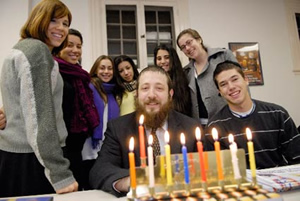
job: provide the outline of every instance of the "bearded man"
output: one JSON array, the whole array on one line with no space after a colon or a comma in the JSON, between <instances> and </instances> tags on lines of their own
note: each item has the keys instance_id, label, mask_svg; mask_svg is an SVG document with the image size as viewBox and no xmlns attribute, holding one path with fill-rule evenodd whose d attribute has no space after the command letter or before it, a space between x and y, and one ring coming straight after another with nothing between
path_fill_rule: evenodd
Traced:
<instances>
[{"instance_id":1,"label":"bearded man","mask_svg":"<svg viewBox=\"0 0 300 201\"><path fill-rule=\"evenodd\" d=\"M103 145L96 161L90 173L90 183L92 188L102 190L110 193L118 197L125 196L129 189L130 184L129 173L129 163L128 159L129 139L133 136L135 140L135 148L134 150L136 166L140 166L140 152L138 130L139 122L139 118L142 113L145 117L145 140L154 129L159 142L160 152L164 156L164 134L167 129L170 135L170 144L172 154L181 152L180 134L183 132L186 137L186 145L189 152L196 151L195 127L202 127L197 121L187 116L177 112L172 109L172 97L174 92L172 88L172 83L170 77L162 68L156 67L148 67L142 70L137 81L136 112L115 119L108 122L107 129L105 133L105 139ZM147 147L147 139L146 142Z\"/></svg>"}]
</instances>

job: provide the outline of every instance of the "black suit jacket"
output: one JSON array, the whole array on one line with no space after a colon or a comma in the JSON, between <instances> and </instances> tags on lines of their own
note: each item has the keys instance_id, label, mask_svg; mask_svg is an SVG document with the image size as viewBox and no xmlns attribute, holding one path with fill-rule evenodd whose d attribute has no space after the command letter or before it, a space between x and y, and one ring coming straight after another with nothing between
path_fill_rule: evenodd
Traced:
<instances>
[{"instance_id":1,"label":"black suit jacket","mask_svg":"<svg viewBox=\"0 0 300 201\"><path fill-rule=\"evenodd\" d=\"M138 118L135 112L115 119L108 122L107 129L105 133L105 139L103 145L96 161L90 173L90 183L93 188L102 190L118 196L125 196L125 195L114 190L113 185L114 182L122 178L129 176L129 162L128 158L129 142L130 137L134 136L135 145L134 150L136 167L140 165L140 157L138 127ZM186 137L186 145L188 149L188 152L196 151L195 129L198 125L201 129L201 125L195 120L187 116L172 110L168 116L168 130L170 134L170 144L172 153L181 153L180 135L182 131ZM147 141L146 134L145 135L145 141Z\"/></svg>"}]
</instances>

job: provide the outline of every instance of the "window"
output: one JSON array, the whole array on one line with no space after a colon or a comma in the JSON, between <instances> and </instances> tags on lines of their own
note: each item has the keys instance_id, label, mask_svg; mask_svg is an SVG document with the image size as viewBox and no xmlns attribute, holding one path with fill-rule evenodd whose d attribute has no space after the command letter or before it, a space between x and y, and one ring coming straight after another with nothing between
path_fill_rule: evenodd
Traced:
<instances>
[{"instance_id":1,"label":"window","mask_svg":"<svg viewBox=\"0 0 300 201\"><path fill-rule=\"evenodd\" d=\"M92 58L96 58L100 55L107 54L113 57L122 54L126 54L133 58L139 69L141 69L154 63L153 58L153 51L156 45L163 43L171 45L176 48L182 62L188 62L186 57L176 46L176 35L189 24L188 0L103 0L90 0L89 4L91 12L91 40L93 41L92 48Z\"/></svg>"},{"instance_id":2,"label":"window","mask_svg":"<svg viewBox=\"0 0 300 201\"><path fill-rule=\"evenodd\" d=\"M161 44L165 44L170 46L174 46L176 49L176 45L174 41L175 36L174 35L173 12L172 8L168 7L147 7L146 5L145 10L145 17L146 35L147 53L147 57L148 65L154 65L154 57L153 53L156 46Z\"/></svg>"},{"instance_id":3,"label":"window","mask_svg":"<svg viewBox=\"0 0 300 201\"><path fill-rule=\"evenodd\" d=\"M296 20L298 33L299 38L300 40L300 13L296 13L295 16L296 16Z\"/></svg>"},{"instance_id":4,"label":"window","mask_svg":"<svg viewBox=\"0 0 300 201\"><path fill-rule=\"evenodd\" d=\"M106 6L106 13L107 33L108 55L115 57L121 54L125 54L132 58L136 63L138 58L137 51L137 33L136 26L137 28L136 19L136 6Z\"/></svg>"},{"instance_id":5,"label":"window","mask_svg":"<svg viewBox=\"0 0 300 201\"><path fill-rule=\"evenodd\" d=\"M108 55L115 57L121 54L125 54L131 57L139 67L139 63L138 46L139 42L137 36L137 22L136 18L137 14L136 6L108 5L107 4L106 9L107 37ZM174 41L175 35L174 37L173 11L171 7L144 6L144 10L145 20L144 24L146 32L146 35L142 35L141 38L146 38L147 61L147 65L154 65L154 60L153 53L154 49L157 45L162 44L175 45Z\"/></svg>"},{"instance_id":6,"label":"window","mask_svg":"<svg viewBox=\"0 0 300 201\"><path fill-rule=\"evenodd\" d=\"M285 0L287 20L288 29L289 33L289 37L291 49L291 53L293 60L293 70L296 74L300 74L300 56L299 58L300 52L300 28L300 1L298 0Z\"/></svg>"}]
</instances>

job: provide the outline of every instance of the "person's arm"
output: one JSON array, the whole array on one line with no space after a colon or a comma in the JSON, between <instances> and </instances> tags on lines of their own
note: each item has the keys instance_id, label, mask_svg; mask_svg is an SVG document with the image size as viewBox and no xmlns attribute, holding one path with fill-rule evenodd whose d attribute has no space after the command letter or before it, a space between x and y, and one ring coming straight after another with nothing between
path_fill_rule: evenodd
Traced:
<instances>
[{"instance_id":1,"label":"person's arm","mask_svg":"<svg viewBox=\"0 0 300 201\"><path fill-rule=\"evenodd\" d=\"M28 41L27 45L31 46L30 51L27 51L26 58L19 58L23 61L29 61L30 65L24 62L19 68L20 90L20 100L23 118L25 122L26 135L28 142L37 158L44 167L46 176L56 192L71 192L77 189L77 183L69 169L69 161L63 157L63 153L61 146L63 136L67 134L65 128L57 120L61 107L61 99L59 94L62 92L62 81L58 70L58 66L54 64L53 58L47 46L37 41Z\"/></svg>"},{"instance_id":2,"label":"person's arm","mask_svg":"<svg viewBox=\"0 0 300 201\"><path fill-rule=\"evenodd\" d=\"M121 140L122 136L117 136L118 131L120 134L120 130L116 124L115 126L111 120L108 123L107 129L105 133L105 139L103 145L101 149L94 165L90 172L89 178L90 180L90 185L95 189L99 189L110 193L118 197L125 196L128 191L129 186L126 182L125 178L129 176L128 163L125 168L124 161L128 161L123 158L124 152L129 150L123 150L121 144L126 142L126 140ZM124 178L124 180L120 180L120 179ZM117 182L119 180L121 181Z\"/></svg>"},{"instance_id":3,"label":"person's arm","mask_svg":"<svg viewBox=\"0 0 300 201\"><path fill-rule=\"evenodd\" d=\"M282 122L284 131L282 136L281 137L281 149L283 152L283 154L286 159L290 165L293 164L299 164L300 162L300 145L299 147L300 141L300 135L298 131L294 122L287 112L286 110L283 116Z\"/></svg>"},{"instance_id":4,"label":"person's arm","mask_svg":"<svg viewBox=\"0 0 300 201\"><path fill-rule=\"evenodd\" d=\"M0 110L0 128L1 130L5 128L6 126L6 119L3 107L1 107Z\"/></svg>"}]
</instances>

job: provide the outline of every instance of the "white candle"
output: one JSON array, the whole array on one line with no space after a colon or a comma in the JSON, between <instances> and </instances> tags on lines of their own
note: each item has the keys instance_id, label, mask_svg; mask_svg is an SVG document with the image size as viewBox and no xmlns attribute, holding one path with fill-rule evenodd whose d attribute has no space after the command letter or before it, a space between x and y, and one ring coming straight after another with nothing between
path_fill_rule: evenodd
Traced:
<instances>
[{"instance_id":1,"label":"white candle","mask_svg":"<svg viewBox=\"0 0 300 201\"><path fill-rule=\"evenodd\" d=\"M229 146L230 148L232 160L233 169L234 173L234 178L236 179L240 179L241 177L238 164L237 151L237 145L234 141L234 138L232 134L229 134L228 141L229 139L230 146Z\"/></svg>"},{"instance_id":2,"label":"white candle","mask_svg":"<svg viewBox=\"0 0 300 201\"><path fill-rule=\"evenodd\" d=\"M148 142L149 145L147 149L148 155L148 160L149 176L149 186L150 188L154 188L155 184L154 169L153 151L152 145L153 141L153 136L151 135L149 135Z\"/></svg>"}]
</instances>

